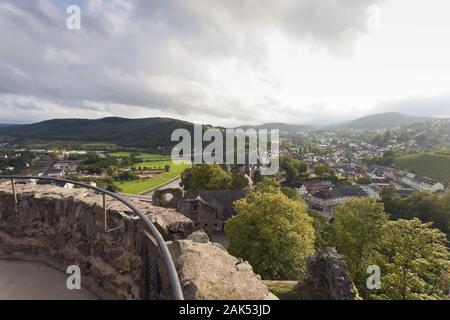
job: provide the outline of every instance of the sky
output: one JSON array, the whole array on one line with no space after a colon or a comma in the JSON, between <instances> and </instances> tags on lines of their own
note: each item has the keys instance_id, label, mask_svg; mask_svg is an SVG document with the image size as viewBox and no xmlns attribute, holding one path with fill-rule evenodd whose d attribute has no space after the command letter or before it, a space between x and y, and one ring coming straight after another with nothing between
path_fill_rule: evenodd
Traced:
<instances>
[{"instance_id":1,"label":"sky","mask_svg":"<svg viewBox=\"0 0 450 320\"><path fill-rule=\"evenodd\" d=\"M26 0L0 0L0 123L28 123L57 118L96 118L115 116L132 118L153 117L169 117L200 123L227 126L273 122L321 124L338 122L380 112L398 112L422 116L450 117L450 0L160 0L92 0L88 1ZM67 7L71 5L80 6L80 30L67 28Z\"/></svg>"}]
</instances>

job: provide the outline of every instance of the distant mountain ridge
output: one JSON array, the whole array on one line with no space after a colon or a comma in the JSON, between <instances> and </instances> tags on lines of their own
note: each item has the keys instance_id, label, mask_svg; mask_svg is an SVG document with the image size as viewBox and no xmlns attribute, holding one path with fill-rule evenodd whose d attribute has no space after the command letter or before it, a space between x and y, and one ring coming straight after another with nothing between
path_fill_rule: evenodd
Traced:
<instances>
[{"instance_id":1,"label":"distant mountain ridge","mask_svg":"<svg viewBox=\"0 0 450 320\"><path fill-rule=\"evenodd\" d=\"M169 118L149 118L133 119L114 117L93 120L85 119L55 119L27 125L0 125L0 136L19 140L64 141L97 142L103 142L114 143L120 146L126 147L149 148L153 149L162 148L170 148L178 142L171 142L172 132L177 129L186 129L193 132L193 123ZM395 127L408 126L413 124L435 120L435 118L410 116L398 113L384 113L368 116L348 122L323 128L327 130L355 129L360 130L367 130L390 129ZM284 132L292 133L314 131L317 127L301 124L297 125L281 123L267 123L254 126L241 126L242 129L278 129Z\"/></svg>"},{"instance_id":2,"label":"distant mountain ridge","mask_svg":"<svg viewBox=\"0 0 450 320\"><path fill-rule=\"evenodd\" d=\"M110 117L95 120L81 119L55 119L27 125L18 125L10 127L0 127L0 136L15 138L20 140L29 139L49 141L55 140L68 141L97 142L102 142L115 143L120 146L129 147L142 147L155 149L159 147L170 147L178 142L171 142L171 135L174 130L181 128L186 129L192 132L193 128L192 123L174 119L164 118L153 118L131 119L115 117Z\"/></svg>"},{"instance_id":3,"label":"distant mountain ridge","mask_svg":"<svg viewBox=\"0 0 450 320\"><path fill-rule=\"evenodd\" d=\"M15 126L15 124L6 124L0 123L0 128L8 127Z\"/></svg>"},{"instance_id":4,"label":"distant mountain ridge","mask_svg":"<svg viewBox=\"0 0 450 320\"><path fill-rule=\"evenodd\" d=\"M326 129L330 130L345 129L364 130L368 131L384 129L390 129L398 127L408 126L417 123L430 121L436 119L431 117L426 117L412 116L400 113L392 112L387 113L383 113L370 115L350 121L326 126L320 126L308 124L297 124L275 123L269 123L252 126L250 125L238 127L246 130L250 128L257 129L278 129L281 131L292 133L299 132L312 131L318 129Z\"/></svg>"},{"instance_id":5,"label":"distant mountain ridge","mask_svg":"<svg viewBox=\"0 0 450 320\"><path fill-rule=\"evenodd\" d=\"M364 130L368 131L386 129L390 129L398 127L408 126L417 123L430 121L436 119L431 117L426 117L412 116L400 113L392 112L387 113L383 113L366 116L352 121L335 125L329 126L328 125L327 129L345 129Z\"/></svg>"},{"instance_id":6,"label":"distant mountain ridge","mask_svg":"<svg viewBox=\"0 0 450 320\"><path fill-rule=\"evenodd\" d=\"M312 131L313 127L309 125L299 124L274 123L264 123L266 124L256 125L254 126L248 125L237 127L240 129L246 130L251 129L259 130L260 129L266 129L268 130L273 129L277 129L283 132L294 133L299 132Z\"/></svg>"}]
</instances>

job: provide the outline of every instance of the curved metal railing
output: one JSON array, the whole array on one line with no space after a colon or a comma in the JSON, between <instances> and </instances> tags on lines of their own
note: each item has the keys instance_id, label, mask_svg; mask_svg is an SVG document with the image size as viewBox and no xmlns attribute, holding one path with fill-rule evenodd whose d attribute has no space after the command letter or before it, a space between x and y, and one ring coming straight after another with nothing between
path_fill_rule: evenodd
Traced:
<instances>
[{"instance_id":1,"label":"curved metal railing","mask_svg":"<svg viewBox=\"0 0 450 320\"><path fill-rule=\"evenodd\" d=\"M168 276L173 300L183 300L183 294L177 272L173 261L165 241L159 231L147 216L142 213L139 209L128 200L117 194L101 188L95 187L85 183L63 179L44 177L22 176L6 176L0 175L0 179L7 179L11 181L15 201L17 202L17 198L15 190L15 180L38 180L54 182L67 183L96 191L109 196L119 201L124 204L139 216L144 222L146 226L150 231L152 235L157 241L160 251L168 272Z\"/></svg>"}]
</instances>

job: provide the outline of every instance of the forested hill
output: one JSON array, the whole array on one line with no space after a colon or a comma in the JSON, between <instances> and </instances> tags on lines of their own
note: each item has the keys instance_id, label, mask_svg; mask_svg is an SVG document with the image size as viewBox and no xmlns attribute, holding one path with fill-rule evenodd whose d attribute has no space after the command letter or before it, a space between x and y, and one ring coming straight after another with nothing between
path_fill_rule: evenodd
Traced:
<instances>
[{"instance_id":1,"label":"forested hill","mask_svg":"<svg viewBox=\"0 0 450 320\"><path fill-rule=\"evenodd\" d=\"M277 129L283 132L292 133L311 131L313 130L312 126L299 124L297 125L282 123L267 123L263 124L254 126L249 125L238 127L239 128L244 130L253 129L257 130L261 129L265 129L269 130L273 129Z\"/></svg>"},{"instance_id":2,"label":"forested hill","mask_svg":"<svg viewBox=\"0 0 450 320\"><path fill-rule=\"evenodd\" d=\"M417 123L433 120L433 118L428 117L424 117L412 116L399 113L392 112L390 113L384 113L371 115L351 121L347 123L330 126L329 129L347 129L366 130L370 130L389 129L411 125Z\"/></svg>"},{"instance_id":3,"label":"forested hill","mask_svg":"<svg viewBox=\"0 0 450 320\"><path fill-rule=\"evenodd\" d=\"M141 147L150 148L167 147L176 144L176 142L171 142L171 134L175 129L182 128L193 131L193 123L167 118L154 118L132 119L111 117L96 120L78 119L64 119L50 120L33 124L12 126L8 127L0 127L0 136L15 138L19 140L29 139L45 141L53 141L57 140L66 141L103 142L114 143L120 146L131 147Z\"/></svg>"}]
</instances>

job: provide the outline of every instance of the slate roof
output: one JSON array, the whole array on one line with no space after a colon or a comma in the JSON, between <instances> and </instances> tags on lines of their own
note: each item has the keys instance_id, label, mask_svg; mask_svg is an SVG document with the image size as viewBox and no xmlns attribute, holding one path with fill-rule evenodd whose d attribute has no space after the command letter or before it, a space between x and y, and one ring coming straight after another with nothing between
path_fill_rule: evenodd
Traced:
<instances>
[{"instance_id":1,"label":"slate roof","mask_svg":"<svg viewBox=\"0 0 450 320\"><path fill-rule=\"evenodd\" d=\"M316 197L322 199L333 199L345 197L365 197L367 196L366 192L360 187L351 185L353 186L346 186L338 188L331 190L323 190L318 192L315 196Z\"/></svg>"},{"instance_id":2,"label":"slate roof","mask_svg":"<svg viewBox=\"0 0 450 320\"><path fill-rule=\"evenodd\" d=\"M233 202L239 200L245 196L245 190L209 190L207 191L191 191L186 194L185 200L193 200L199 197L205 202L217 210L218 218L226 220L231 217L234 213Z\"/></svg>"},{"instance_id":3,"label":"slate roof","mask_svg":"<svg viewBox=\"0 0 450 320\"><path fill-rule=\"evenodd\" d=\"M412 190L397 190L397 192L400 196L401 197L407 197L411 195L411 194L415 192Z\"/></svg>"}]
</instances>

